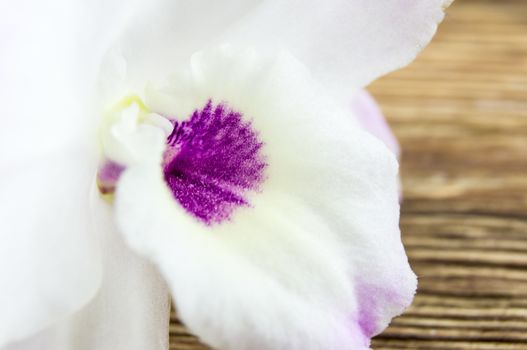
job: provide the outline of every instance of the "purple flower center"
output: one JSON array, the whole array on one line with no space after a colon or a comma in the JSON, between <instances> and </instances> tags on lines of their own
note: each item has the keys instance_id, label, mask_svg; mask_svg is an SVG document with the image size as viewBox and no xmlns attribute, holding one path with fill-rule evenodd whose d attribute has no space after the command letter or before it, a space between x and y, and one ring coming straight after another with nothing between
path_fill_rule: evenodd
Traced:
<instances>
[{"instance_id":1,"label":"purple flower center","mask_svg":"<svg viewBox=\"0 0 527 350\"><path fill-rule=\"evenodd\" d=\"M246 195L250 191L257 191L265 178L264 171L267 165L265 158L261 153L263 144L249 122L242 120L242 114L232 110L224 103L214 105L210 99L204 107L193 112L188 120L174 123L174 128L167 140L167 148L164 155L164 177L176 200L190 213L208 225L221 222L228 219L236 208L249 205Z\"/></svg>"}]
</instances>

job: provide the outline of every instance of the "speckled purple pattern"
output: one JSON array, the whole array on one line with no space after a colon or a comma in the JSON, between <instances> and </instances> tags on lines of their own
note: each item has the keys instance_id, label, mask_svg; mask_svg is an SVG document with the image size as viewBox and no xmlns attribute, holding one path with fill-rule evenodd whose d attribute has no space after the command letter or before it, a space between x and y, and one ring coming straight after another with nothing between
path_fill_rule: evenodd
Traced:
<instances>
[{"instance_id":1,"label":"speckled purple pattern","mask_svg":"<svg viewBox=\"0 0 527 350\"><path fill-rule=\"evenodd\" d=\"M262 153L263 144L259 139L258 134L253 130L251 122L242 120L242 114L232 110L224 103L214 105L211 100L204 107L195 111L188 120L181 122L174 122L174 128L167 140L167 149L164 156L164 177L176 200L190 213L207 225L219 223L230 218L236 208L250 205L246 196L249 191L258 191L265 177L266 160Z\"/></svg>"}]
</instances>

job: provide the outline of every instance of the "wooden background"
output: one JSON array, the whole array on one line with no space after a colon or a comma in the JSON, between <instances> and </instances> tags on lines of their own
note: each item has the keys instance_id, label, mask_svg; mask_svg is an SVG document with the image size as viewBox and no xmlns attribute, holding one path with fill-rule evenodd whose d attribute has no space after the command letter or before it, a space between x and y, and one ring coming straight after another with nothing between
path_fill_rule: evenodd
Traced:
<instances>
[{"instance_id":1,"label":"wooden background","mask_svg":"<svg viewBox=\"0 0 527 350\"><path fill-rule=\"evenodd\" d=\"M419 276L419 289L412 307L401 317L395 319L390 327L373 341L372 347L377 350L400 349L446 350L457 349L527 349L527 0L458 0L447 10L447 17L434 41L410 67L377 81L370 89L380 103L402 145L403 152L402 173L405 200L403 204L401 222L403 237L413 268ZM206 350L174 318L171 327L171 350Z\"/></svg>"}]
</instances>

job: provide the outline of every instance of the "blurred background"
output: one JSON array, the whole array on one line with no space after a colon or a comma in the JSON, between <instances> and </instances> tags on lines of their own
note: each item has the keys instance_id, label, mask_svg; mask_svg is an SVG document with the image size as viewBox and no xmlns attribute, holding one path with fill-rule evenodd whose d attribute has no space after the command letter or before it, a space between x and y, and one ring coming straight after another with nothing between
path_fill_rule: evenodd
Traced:
<instances>
[{"instance_id":1,"label":"blurred background","mask_svg":"<svg viewBox=\"0 0 527 350\"><path fill-rule=\"evenodd\" d=\"M372 346L374 350L403 349L444 350L464 349L491 350L527 350L527 0L457 0L447 11L447 16L436 37L413 64L374 83L369 89L379 102L401 144L403 152L401 166L404 194L401 221L404 242L413 268L419 277L419 289L412 307L402 316L394 320L390 328L374 340ZM174 317L171 326L171 350L206 350Z\"/></svg>"},{"instance_id":2,"label":"blurred background","mask_svg":"<svg viewBox=\"0 0 527 350\"><path fill-rule=\"evenodd\" d=\"M373 343L373 349L523 349L527 349L527 0L458 0L448 9L446 19L432 43L411 66L376 82L370 89L379 102L402 145L403 155L401 166L404 194L401 222L403 238L412 266L419 277L419 289L413 306Z\"/></svg>"}]
</instances>

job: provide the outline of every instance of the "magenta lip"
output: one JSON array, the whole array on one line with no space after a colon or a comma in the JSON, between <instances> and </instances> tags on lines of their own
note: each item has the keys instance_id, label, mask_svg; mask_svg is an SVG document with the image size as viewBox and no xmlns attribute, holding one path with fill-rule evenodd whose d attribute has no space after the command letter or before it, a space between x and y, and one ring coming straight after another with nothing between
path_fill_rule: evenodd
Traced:
<instances>
[{"instance_id":1,"label":"magenta lip","mask_svg":"<svg viewBox=\"0 0 527 350\"><path fill-rule=\"evenodd\" d=\"M220 223L230 218L236 208L249 205L246 195L250 191L258 191L265 178L264 172L267 166L266 160L262 153L263 144L252 127L252 123L242 120L242 114L231 109L224 103L214 105L210 99L203 108L195 110L188 120L181 122L174 122L174 128L167 140L167 147L164 158L164 177L174 197L188 212L207 225Z\"/></svg>"},{"instance_id":2,"label":"magenta lip","mask_svg":"<svg viewBox=\"0 0 527 350\"><path fill-rule=\"evenodd\" d=\"M242 119L242 114L231 109L224 103L214 105L210 99L203 108L195 110L187 120L181 122L173 121L174 127L167 139L167 144L163 159L163 171L165 180L177 202L188 212L207 225L220 223L230 218L236 208L250 206L246 196L249 191L258 191L265 178L264 172L267 166L266 160L262 153L263 144L252 127L252 123ZM97 180L99 189L102 194L113 194L125 167L111 160L105 160L100 167Z\"/></svg>"}]
</instances>

